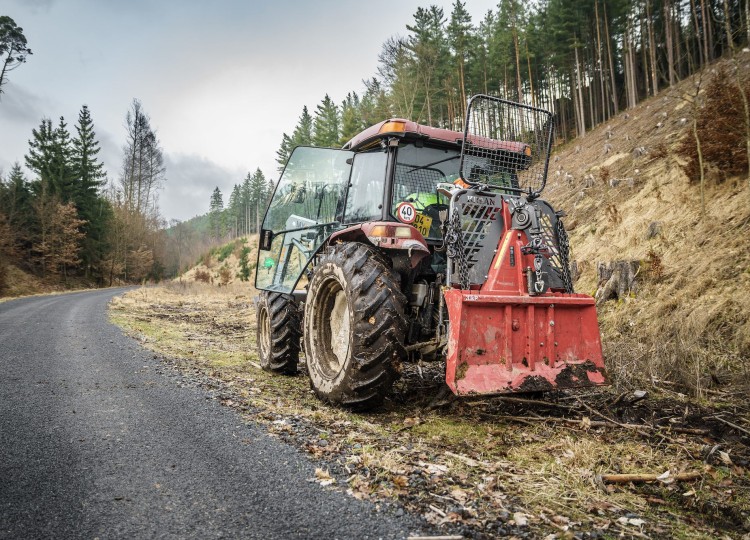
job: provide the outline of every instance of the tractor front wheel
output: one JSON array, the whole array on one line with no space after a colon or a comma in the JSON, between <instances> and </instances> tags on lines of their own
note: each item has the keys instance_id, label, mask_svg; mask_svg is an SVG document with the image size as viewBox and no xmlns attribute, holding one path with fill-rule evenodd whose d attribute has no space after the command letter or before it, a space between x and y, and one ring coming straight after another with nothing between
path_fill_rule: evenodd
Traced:
<instances>
[{"instance_id":1,"label":"tractor front wheel","mask_svg":"<svg viewBox=\"0 0 750 540\"><path fill-rule=\"evenodd\" d=\"M323 254L310 282L305 305L304 324L305 355L312 388L318 397L327 402L359 410L369 409L380 405L399 374L400 359L404 356L404 342L406 323L404 312L405 297L400 290L399 281L386 260L375 248L359 243L343 243L330 248Z\"/></svg>"},{"instance_id":2,"label":"tractor front wheel","mask_svg":"<svg viewBox=\"0 0 750 540\"><path fill-rule=\"evenodd\" d=\"M301 332L301 323L297 305L291 295L264 291L260 294L257 307L257 341L260 364L264 370L286 374L296 374L299 359Z\"/></svg>"}]
</instances>

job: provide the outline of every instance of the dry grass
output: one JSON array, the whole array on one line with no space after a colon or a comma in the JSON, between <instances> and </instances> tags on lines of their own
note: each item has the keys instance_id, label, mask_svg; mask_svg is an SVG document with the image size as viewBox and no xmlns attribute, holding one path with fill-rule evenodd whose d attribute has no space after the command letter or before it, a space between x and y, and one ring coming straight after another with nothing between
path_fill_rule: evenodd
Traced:
<instances>
[{"instance_id":1,"label":"dry grass","mask_svg":"<svg viewBox=\"0 0 750 540\"><path fill-rule=\"evenodd\" d=\"M589 428L585 423L574 426L545 421L548 410L513 406L491 398L476 402L457 401L431 411L427 407L440 388L441 366L424 366L423 376L408 368L382 413L361 416L323 405L311 394L305 371L297 377L273 376L259 369L255 348L255 324L251 288L236 283L225 287L185 282L134 291L112 301L110 317L146 346L167 357L168 361L186 373L217 389L222 402L267 425L270 431L304 449L338 476L338 484L356 497L381 501L395 501L446 531L486 538L528 532L535 537L567 531L709 538L721 533L735 534L742 525L741 509L748 506L747 482L740 481L746 467L702 460L705 442L701 437L638 434L630 430ZM674 473L686 470L703 471L701 482L686 485L665 483L611 488L596 481L598 473L645 472L661 474L668 470ZM603 390L582 398L603 410L615 397ZM514 420L506 417L538 415L540 421ZM732 495L723 494L725 480L735 487ZM717 441L730 452L730 442ZM651 414L645 409L638 414L646 418Z\"/></svg>"}]
</instances>

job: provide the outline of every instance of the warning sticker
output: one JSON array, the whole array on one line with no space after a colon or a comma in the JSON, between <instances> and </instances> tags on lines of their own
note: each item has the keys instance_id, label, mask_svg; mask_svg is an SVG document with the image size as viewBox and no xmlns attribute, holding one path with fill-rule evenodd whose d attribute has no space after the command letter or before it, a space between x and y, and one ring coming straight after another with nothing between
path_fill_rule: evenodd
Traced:
<instances>
[{"instance_id":1,"label":"warning sticker","mask_svg":"<svg viewBox=\"0 0 750 540\"><path fill-rule=\"evenodd\" d=\"M403 202L398 205L396 212L398 218L402 223L410 224L414 222L417 216L415 208L411 203L407 202Z\"/></svg>"},{"instance_id":2,"label":"warning sticker","mask_svg":"<svg viewBox=\"0 0 750 540\"><path fill-rule=\"evenodd\" d=\"M429 234L430 230L433 219L427 215L421 214L417 214L413 224L413 226L426 238Z\"/></svg>"}]
</instances>

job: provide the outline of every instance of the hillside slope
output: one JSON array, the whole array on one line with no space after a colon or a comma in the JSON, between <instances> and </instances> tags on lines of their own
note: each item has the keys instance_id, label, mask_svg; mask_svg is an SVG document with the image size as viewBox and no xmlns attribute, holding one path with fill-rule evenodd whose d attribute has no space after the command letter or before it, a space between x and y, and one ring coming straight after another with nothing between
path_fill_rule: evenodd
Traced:
<instances>
[{"instance_id":1,"label":"hillside slope","mask_svg":"<svg viewBox=\"0 0 750 540\"><path fill-rule=\"evenodd\" d=\"M676 150L683 137L691 136L692 108L687 98L696 90L693 77L621 114L610 122L557 150L550 164L550 179L544 197L568 212L566 223L571 235L572 257L581 273L575 289L592 294L597 290L597 263L621 260L642 261L634 292L622 299L603 303L598 309L609 367L620 383L638 384L651 383L677 384L700 393L706 388L729 382L748 383L750 376L746 363L750 353L750 188L747 178L732 178L722 183L709 179L706 186L706 215L702 215L699 182L691 182L682 170ZM703 79L711 78L714 68Z\"/></svg>"}]
</instances>

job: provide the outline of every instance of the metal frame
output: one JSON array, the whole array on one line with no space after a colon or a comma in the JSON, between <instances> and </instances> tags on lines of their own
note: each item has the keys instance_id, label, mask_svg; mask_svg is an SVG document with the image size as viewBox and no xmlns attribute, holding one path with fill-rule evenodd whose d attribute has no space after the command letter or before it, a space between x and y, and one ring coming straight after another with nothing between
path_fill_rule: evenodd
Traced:
<instances>
[{"instance_id":1,"label":"metal frame","mask_svg":"<svg viewBox=\"0 0 750 540\"><path fill-rule=\"evenodd\" d=\"M538 197L545 188L549 165L549 160L554 134L554 118L551 112L540 108L513 102L484 94L477 94L470 99L467 108L464 129L464 135L459 168L462 178L473 185L481 185L481 182L470 182L468 171L464 172L465 156L477 155L495 160L498 167L505 165L516 170L519 177L519 187L496 186L490 185L489 187L527 195L530 200ZM514 146L520 149L526 145L530 150L528 166L523 167L519 159L509 160L508 155L512 153ZM482 111L476 111L484 102L488 107ZM479 141L479 145L471 144L472 140ZM529 174L537 176L529 179ZM493 158L493 153L499 157ZM523 171L529 171L525 176Z\"/></svg>"}]
</instances>

